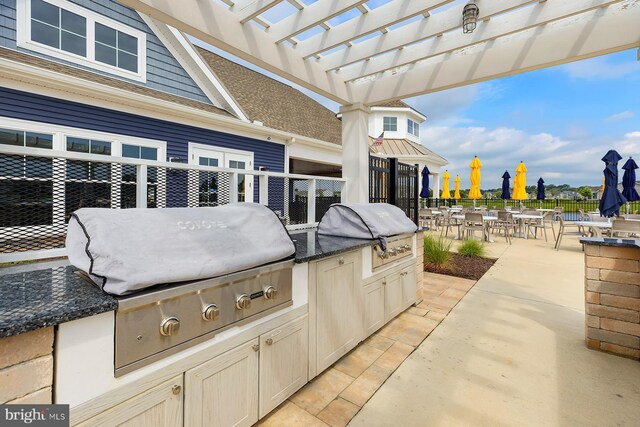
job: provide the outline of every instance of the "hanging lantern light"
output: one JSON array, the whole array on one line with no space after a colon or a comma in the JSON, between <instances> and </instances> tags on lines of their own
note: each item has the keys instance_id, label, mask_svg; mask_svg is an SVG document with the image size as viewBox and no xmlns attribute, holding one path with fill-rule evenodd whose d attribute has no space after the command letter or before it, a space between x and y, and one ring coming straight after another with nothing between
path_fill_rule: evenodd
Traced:
<instances>
[{"instance_id":1,"label":"hanging lantern light","mask_svg":"<svg viewBox=\"0 0 640 427\"><path fill-rule=\"evenodd\" d=\"M472 33L477 25L477 19L479 15L479 8L476 4L476 0L472 0L464 6L463 11L463 33Z\"/></svg>"}]
</instances>

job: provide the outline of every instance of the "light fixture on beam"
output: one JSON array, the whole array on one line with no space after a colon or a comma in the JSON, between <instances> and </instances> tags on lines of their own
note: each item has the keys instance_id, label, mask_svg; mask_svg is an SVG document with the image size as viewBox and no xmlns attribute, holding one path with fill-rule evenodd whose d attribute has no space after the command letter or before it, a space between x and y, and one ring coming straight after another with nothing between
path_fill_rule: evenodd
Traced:
<instances>
[{"instance_id":1,"label":"light fixture on beam","mask_svg":"<svg viewBox=\"0 0 640 427\"><path fill-rule=\"evenodd\" d=\"M476 0L470 0L469 3L464 6L463 11L463 33L472 33L477 25L477 21L479 14L479 8L476 4Z\"/></svg>"}]
</instances>

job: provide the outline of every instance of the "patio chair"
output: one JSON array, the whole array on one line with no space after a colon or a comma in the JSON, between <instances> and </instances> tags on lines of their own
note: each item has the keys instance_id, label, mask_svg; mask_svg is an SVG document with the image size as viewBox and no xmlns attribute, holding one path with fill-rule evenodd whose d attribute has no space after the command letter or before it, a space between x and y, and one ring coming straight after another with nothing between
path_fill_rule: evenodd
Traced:
<instances>
[{"instance_id":1,"label":"patio chair","mask_svg":"<svg viewBox=\"0 0 640 427\"><path fill-rule=\"evenodd\" d=\"M537 238L537 230L541 228L545 238L545 242L548 242L546 230L548 226L551 228L553 234L554 240L556 239L554 225L553 227L554 219L554 212L546 212L541 219L537 220L531 220L528 224L528 232L532 227L534 231L534 238Z\"/></svg>"},{"instance_id":2,"label":"patio chair","mask_svg":"<svg viewBox=\"0 0 640 427\"><path fill-rule=\"evenodd\" d=\"M578 209L578 221L589 221L590 219L588 215L582 209Z\"/></svg>"},{"instance_id":3,"label":"patio chair","mask_svg":"<svg viewBox=\"0 0 640 427\"><path fill-rule=\"evenodd\" d=\"M497 220L493 222L492 226L492 230L502 230L504 233L506 241L511 245L511 231L516 229L516 224L511 213L506 211L501 210L497 212Z\"/></svg>"},{"instance_id":4,"label":"patio chair","mask_svg":"<svg viewBox=\"0 0 640 427\"><path fill-rule=\"evenodd\" d=\"M614 219L612 224L611 233L611 237L624 237L631 238L635 239L640 238L640 221L627 220L623 219Z\"/></svg>"},{"instance_id":5,"label":"patio chair","mask_svg":"<svg viewBox=\"0 0 640 427\"><path fill-rule=\"evenodd\" d=\"M583 237L585 236L584 232L579 228L577 224L573 223L566 223L562 217L563 216L558 217L559 226L559 230L556 238L555 249L559 251L560 243L561 245L562 236L567 235L575 235ZM577 228L571 228L575 226Z\"/></svg>"},{"instance_id":6,"label":"patio chair","mask_svg":"<svg viewBox=\"0 0 640 427\"><path fill-rule=\"evenodd\" d=\"M558 221L559 219L563 217L564 209L563 207L555 207L553 213L554 211L554 221Z\"/></svg>"},{"instance_id":7,"label":"patio chair","mask_svg":"<svg viewBox=\"0 0 640 427\"><path fill-rule=\"evenodd\" d=\"M446 211L441 215L436 218L438 225L441 229L440 234L446 236L447 238L449 230L453 228L457 228L458 235L460 235L461 222L451 217L456 214L451 211Z\"/></svg>"},{"instance_id":8,"label":"patio chair","mask_svg":"<svg viewBox=\"0 0 640 427\"><path fill-rule=\"evenodd\" d=\"M638 221L640 220L640 215L634 214L626 214L628 215L623 215L625 219L629 220L633 220Z\"/></svg>"},{"instance_id":9,"label":"patio chair","mask_svg":"<svg viewBox=\"0 0 640 427\"><path fill-rule=\"evenodd\" d=\"M469 212L465 213L464 220L462 226L462 232L469 238L473 232L474 237L475 235L475 231L481 231L482 235L481 240L484 240L485 232L486 232L482 214L475 212Z\"/></svg>"},{"instance_id":10,"label":"patio chair","mask_svg":"<svg viewBox=\"0 0 640 427\"><path fill-rule=\"evenodd\" d=\"M419 211L419 225L422 227L428 227L429 230L434 229L434 216L431 211L431 209L423 208L422 207Z\"/></svg>"}]
</instances>

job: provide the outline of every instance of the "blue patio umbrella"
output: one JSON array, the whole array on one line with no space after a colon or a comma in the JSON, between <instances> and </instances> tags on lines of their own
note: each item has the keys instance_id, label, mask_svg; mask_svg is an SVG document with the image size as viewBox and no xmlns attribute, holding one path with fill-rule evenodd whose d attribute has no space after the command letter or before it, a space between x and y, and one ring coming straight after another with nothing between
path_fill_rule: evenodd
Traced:
<instances>
[{"instance_id":1,"label":"blue patio umbrella","mask_svg":"<svg viewBox=\"0 0 640 427\"><path fill-rule=\"evenodd\" d=\"M619 216L620 207L628 200L618 191L618 174L617 163L623 158L614 150L609 150L606 155L602 158L606 165L604 170L605 186L603 195L600 201L599 209L601 216L606 217Z\"/></svg>"},{"instance_id":2,"label":"blue patio umbrella","mask_svg":"<svg viewBox=\"0 0 640 427\"><path fill-rule=\"evenodd\" d=\"M502 184L502 188L501 199L506 200L510 199L511 195L510 194L510 185L509 180L511 177L507 170L502 176L503 180Z\"/></svg>"},{"instance_id":3,"label":"blue patio umbrella","mask_svg":"<svg viewBox=\"0 0 640 427\"><path fill-rule=\"evenodd\" d=\"M638 169L638 166L634 160L630 157L627 161L622 167L625 171L623 175L622 181L623 189L622 194L627 200L629 202L640 200L640 196L635 188L636 176L635 169Z\"/></svg>"},{"instance_id":4,"label":"blue patio umbrella","mask_svg":"<svg viewBox=\"0 0 640 427\"><path fill-rule=\"evenodd\" d=\"M544 200L545 198L545 190L544 181L541 176L537 182L538 186L537 187L537 197L535 197L539 200Z\"/></svg>"},{"instance_id":5,"label":"blue patio umbrella","mask_svg":"<svg viewBox=\"0 0 640 427\"><path fill-rule=\"evenodd\" d=\"M420 197L423 198L428 198L430 197L429 190L429 176L430 172L427 166L425 166L422 171L422 188L420 193Z\"/></svg>"}]
</instances>

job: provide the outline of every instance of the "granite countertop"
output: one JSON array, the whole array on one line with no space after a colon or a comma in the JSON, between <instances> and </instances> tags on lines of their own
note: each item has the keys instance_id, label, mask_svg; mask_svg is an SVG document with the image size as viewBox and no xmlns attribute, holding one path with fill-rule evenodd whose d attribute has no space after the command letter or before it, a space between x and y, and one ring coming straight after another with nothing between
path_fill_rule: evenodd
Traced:
<instances>
[{"instance_id":1,"label":"granite countertop","mask_svg":"<svg viewBox=\"0 0 640 427\"><path fill-rule=\"evenodd\" d=\"M640 248L640 239L609 238L605 237L584 237L580 239L580 242L589 245L611 246L618 247Z\"/></svg>"},{"instance_id":2,"label":"granite countertop","mask_svg":"<svg viewBox=\"0 0 640 427\"><path fill-rule=\"evenodd\" d=\"M117 306L116 299L90 284L76 274L76 269L64 261L42 262L0 268L0 338L18 334L114 310Z\"/></svg>"},{"instance_id":3,"label":"granite countertop","mask_svg":"<svg viewBox=\"0 0 640 427\"><path fill-rule=\"evenodd\" d=\"M375 244L379 240L368 240L347 238L322 235L318 235L316 228L307 230L293 231L289 232L294 242L296 250L295 259L295 263L302 263L311 261Z\"/></svg>"},{"instance_id":4,"label":"granite countertop","mask_svg":"<svg viewBox=\"0 0 640 427\"><path fill-rule=\"evenodd\" d=\"M0 338L6 337L106 312L116 310L118 304L116 298L103 292L96 286L91 284L77 274L77 269L69 264L66 259L48 262L40 262L0 268ZM295 263L303 263L375 244L378 240L367 240L318 235L315 229L290 232L296 248Z\"/></svg>"}]
</instances>

